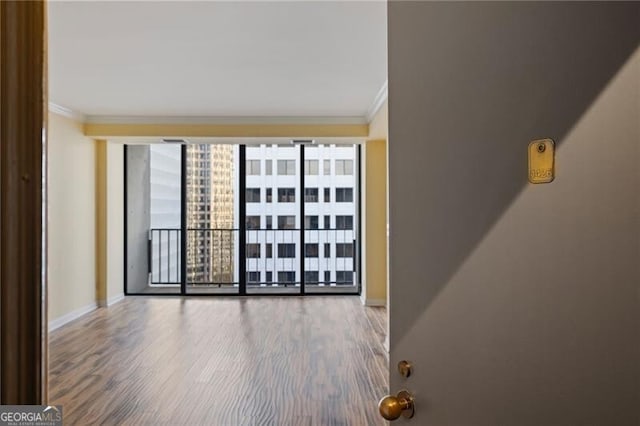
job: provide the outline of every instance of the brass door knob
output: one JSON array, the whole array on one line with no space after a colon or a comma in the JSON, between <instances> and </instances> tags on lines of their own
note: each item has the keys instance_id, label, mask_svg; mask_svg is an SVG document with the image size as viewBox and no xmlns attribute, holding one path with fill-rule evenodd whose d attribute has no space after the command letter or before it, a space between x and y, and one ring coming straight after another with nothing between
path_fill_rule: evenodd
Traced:
<instances>
[{"instance_id":1,"label":"brass door knob","mask_svg":"<svg viewBox=\"0 0 640 426\"><path fill-rule=\"evenodd\" d=\"M402 390L395 396L391 395L383 397L379 402L378 406L381 416L385 419L391 421L396 420L402 416L406 418L411 418L414 414L414 400L412 395L406 390Z\"/></svg>"}]
</instances>

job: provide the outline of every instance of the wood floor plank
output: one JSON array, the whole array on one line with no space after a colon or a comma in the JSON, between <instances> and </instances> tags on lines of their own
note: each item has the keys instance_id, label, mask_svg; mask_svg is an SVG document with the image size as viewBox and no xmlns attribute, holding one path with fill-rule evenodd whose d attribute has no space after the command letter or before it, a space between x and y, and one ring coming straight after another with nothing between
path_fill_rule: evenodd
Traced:
<instances>
[{"instance_id":1,"label":"wood floor plank","mask_svg":"<svg viewBox=\"0 0 640 426\"><path fill-rule=\"evenodd\" d=\"M363 307L358 298L349 296L327 297L206 298L154 297L130 297L109 308L102 308L52 333L50 337L50 398L52 403L64 405L65 424L76 425L102 424L203 425L385 425L377 413L377 400L387 392L388 362L383 343L386 327L386 312L384 308Z\"/></svg>"}]
</instances>

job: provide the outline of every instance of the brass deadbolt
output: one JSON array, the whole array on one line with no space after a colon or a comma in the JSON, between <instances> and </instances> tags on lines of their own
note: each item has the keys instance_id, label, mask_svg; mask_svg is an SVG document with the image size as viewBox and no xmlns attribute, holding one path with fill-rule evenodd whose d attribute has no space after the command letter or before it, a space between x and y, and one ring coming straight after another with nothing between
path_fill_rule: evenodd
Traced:
<instances>
[{"instance_id":1,"label":"brass deadbolt","mask_svg":"<svg viewBox=\"0 0 640 426\"><path fill-rule=\"evenodd\" d=\"M398 370L401 376L405 378L407 378L411 375L412 371L412 364L405 360L403 360L398 363Z\"/></svg>"},{"instance_id":2,"label":"brass deadbolt","mask_svg":"<svg viewBox=\"0 0 640 426\"><path fill-rule=\"evenodd\" d=\"M396 420L402 416L406 418L412 418L414 414L414 397L407 391L402 389L396 396L390 395L383 397L379 402L378 406L381 416L385 419L391 421Z\"/></svg>"}]
</instances>

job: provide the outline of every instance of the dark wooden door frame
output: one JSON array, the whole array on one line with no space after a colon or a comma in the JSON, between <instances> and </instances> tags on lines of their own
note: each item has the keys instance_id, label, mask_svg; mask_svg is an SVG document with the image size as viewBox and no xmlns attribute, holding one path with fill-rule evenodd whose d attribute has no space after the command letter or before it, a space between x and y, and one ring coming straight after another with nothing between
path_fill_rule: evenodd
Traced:
<instances>
[{"instance_id":1,"label":"dark wooden door frame","mask_svg":"<svg viewBox=\"0 0 640 426\"><path fill-rule=\"evenodd\" d=\"M47 105L46 3L41 1L1 1L0 6L0 376L0 403L5 404L41 404L47 401L47 338L46 279L46 131Z\"/></svg>"}]
</instances>

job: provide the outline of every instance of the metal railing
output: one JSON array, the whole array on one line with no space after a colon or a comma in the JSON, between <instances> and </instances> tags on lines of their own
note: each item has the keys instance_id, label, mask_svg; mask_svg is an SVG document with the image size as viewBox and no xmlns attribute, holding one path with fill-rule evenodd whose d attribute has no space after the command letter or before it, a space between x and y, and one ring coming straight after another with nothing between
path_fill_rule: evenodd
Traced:
<instances>
[{"instance_id":1,"label":"metal railing","mask_svg":"<svg viewBox=\"0 0 640 426\"><path fill-rule=\"evenodd\" d=\"M237 267L239 260L239 229L206 228L202 229L190 228L187 232L187 286L220 286L239 285Z\"/></svg>"},{"instance_id":2,"label":"metal railing","mask_svg":"<svg viewBox=\"0 0 640 426\"><path fill-rule=\"evenodd\" d=\"M298 228L286 229L246 229L246 245L243 253L246 258L246 282L248 287L289 286L300 286L304 274L305 286L355 286L356 257L357 253L356 231L351 229L304 229L305 248L300 247L302 231ZM188 229L186 251L187 286L235 286L239 284L241 257L239 229ZM181 281L181 235L181 229L155 228L150 230L149 251L149 270L152 285L179 285Z\"/></svg>"},{"instance_id":3,"label":"metal railing","mask_svg":"<svg viewBox=\"0 0 640 426\"><path fill-rule=\"evenodd\" d=\"M151 283L157 285L173 285L180 284L181 280L181 230L170 228L155 228L150 230L149 235L149 272L151 275Z\"/></svg>"}]
</instances>

